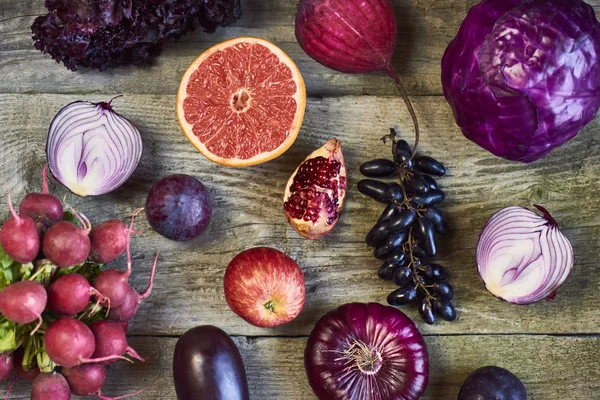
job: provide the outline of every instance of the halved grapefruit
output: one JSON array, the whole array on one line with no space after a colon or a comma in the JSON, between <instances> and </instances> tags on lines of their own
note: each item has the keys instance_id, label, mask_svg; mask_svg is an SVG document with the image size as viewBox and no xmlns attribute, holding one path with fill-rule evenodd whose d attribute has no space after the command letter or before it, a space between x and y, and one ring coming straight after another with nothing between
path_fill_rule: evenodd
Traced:
<instances>
[{"instance_id":1,"label":"halved grapefruit","mask_svg":"<svg viewBox=\"0 0 600 400\"><path fill-rule=\"evenodd\" d=\"M263 39L248 37L239 37L219 44L207 50L194 61L183 76L177 98L177 111L179 122L188 140L207 158L219 164L236 167L255 165L274 159L283 153L293 144L301 127L306 105L306 93L303 79L295 63L278 47Z\"/></svg>"}]
</instances>

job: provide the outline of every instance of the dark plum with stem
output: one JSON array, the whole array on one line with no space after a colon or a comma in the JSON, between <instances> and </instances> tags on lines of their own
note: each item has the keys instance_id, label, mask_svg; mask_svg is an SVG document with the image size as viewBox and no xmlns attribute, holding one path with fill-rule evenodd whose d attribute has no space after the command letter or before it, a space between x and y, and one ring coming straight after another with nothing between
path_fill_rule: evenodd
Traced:
<instances>
[{"instance_id":1,"label":"dark plum with stem","mask_svg":"<svg viewBox=\"0 0 600 400\"><path fill-rule=\"evenodd\" d=\"M203 184L195 178L185 174L175 174L162 179L155 183L148 195L146 203L146 215L149 223L156 232L172 240L179 241L187 241L195 238L205 231L211 221L212 211L212 201L209 193Z\"/></svg>"},{"instance_id":2,"label":"dark plum with stem","mask_svg":"<svg viewBox=\"0 0 600 400\"><path fill-rule=\"evenodd\" d=\"M375 179L364 179L358 182L358 190L363 194L376 200L387 204L376 224L370 231L365 240L368 245L375 247L374 256L385 260L377 272L382 279L393 280L399 287L387 296L388 304L395 306L402 306L417 301L419 305L419 313L424 321L429 324L434 324L438 317L448 321L454 321L457 317L455 309L451 302L454 293L448 281L448 275L445 268L431 262L438 250L436 234L448 234L449 227L443 215L435 207L446 198L434 177L445 176L446 170L442 163L430 157L417 154L418 137L412 150L407 141L396 139L396 132L392 129L389 135L382 138L385 144L390 139L392 143L392 160L378 159L366 162L360 168L362 174L370 178L385 178L394 175L398 177L398 182L385 182Z\"/></svg>"}]
</instances>

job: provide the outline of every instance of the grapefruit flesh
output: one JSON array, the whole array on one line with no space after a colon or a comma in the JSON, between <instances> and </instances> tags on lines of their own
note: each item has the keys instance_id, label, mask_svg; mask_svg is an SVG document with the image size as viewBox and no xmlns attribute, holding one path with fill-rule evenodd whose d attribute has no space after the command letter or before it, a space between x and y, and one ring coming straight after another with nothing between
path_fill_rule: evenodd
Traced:
<instances>
[{"instance_id":1,"label":"grapefruit flesh","mask_svg":"<svg viewBox=\"0 0 600 400\"><path fill-rule=\"evenodd\" d=\"M223 42L204 52L187 70L181 82L177 99L177 109L179 122L187 138L206 157L219 164L237 167L259 164L277 157L287 150L294 142L300 129L305 111L306 97L304 81L296 65L283 51L268 41L256 38L242 37Z\"/></svg>"}]
</instances>

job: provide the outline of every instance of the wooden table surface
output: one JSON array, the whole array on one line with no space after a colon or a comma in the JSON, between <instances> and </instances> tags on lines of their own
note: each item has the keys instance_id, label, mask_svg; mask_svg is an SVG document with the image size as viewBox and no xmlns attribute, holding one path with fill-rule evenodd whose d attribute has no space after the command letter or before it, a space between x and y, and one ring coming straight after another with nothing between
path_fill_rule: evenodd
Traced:
<instances>
[{"instance_id":1,"label":"wooden table surface","mask_svg":"<svg viewBox=\"0 0 600 400\"><path fill-rule=\"evenodd\" d=\"M0 216L8 216L4 193L10 188L15 199L39 188L47 128L58 110L73 100L101 101L123 93L114 108L137 124L143 134L144 152L140 165L129 182L115 193L95 198L67 196L68 202L96 222L111 218L123 218L142 205L153 182L171 173L188 173L206 183L214 199L213 222L199 239L184 244L168 241L152 231L143 217L136 226L147 235L133 240L134 269L133 282L139 289L145 286L155 250L162 249L153 295L141 307L130 328L131 344L151 361L131 365L119 364L109 372L105 394L115 396L134 391L160 376L159 382L142 395L141 399L175 399L171 373L171 356L177 337L190 328L202 324L215 324L234 336L245 360L252 400L314 400L303 369L303 353L307 335L321 315L347 302L383 301L395 285L377 278L378 262L362 240L382 210L355 190L360 163L389 153L378 139L394 126L408 141L412 139L411 121L389 78L375 74L358 76L338 73L321 66L304 54L294 38L294 17L298 0L242 0L244 15L238 23L209 35L198 31L166 46L152 68L121 68L102 73L94 71L70 72L33 48L29 30L35 15L44 13L43 0L2 0L0 6L0 189ZM429 326L421 322L414 305L404 309L425 335L431 359L430 385L424 399L455 399L461 384L472 369L491 364L507 368L523 379L532 400L600 399L600 247L600 180L600 122L594 120L578 137L541 160L527 166L496 158L464 138L455 124L450 109L441 94L440 58L474 0L394 0L399 26L395 64L412 97L423 130L421 150L445 162L450 172L441 182L448 198L443 207L453 231L442 240L439 261L451 270L459 321ZM196 57L214 43L241 35L260 36L276 43L296 61L305 78L309 98L305 121L297 141L287 153L272 162L244 169L229 169L209 162L190 145L179 130L175 110L175 97L182 74ZM576 266L555 300L525 307L500 302L486 291L476 272L475 251L479 232L488 218L500 208L512 205L529 206L536 202L551 210L575 248ZM240 251L260 244L277 248L294 257L306 273L307 305L298 319L278 329L260 329L247 324L230 311L224 299L222 280L227 263ZM288 177L306 155L334 135L343 141L350 177L347 208L334 232L321 241L307 241L298 236L285 220L280 199ZM18 382L11 398L29 398L28 385ZM65 195L65 189L53 182L52 192ZM600 0L590 1L600 12Z\"/></svg>"}]
</instances>

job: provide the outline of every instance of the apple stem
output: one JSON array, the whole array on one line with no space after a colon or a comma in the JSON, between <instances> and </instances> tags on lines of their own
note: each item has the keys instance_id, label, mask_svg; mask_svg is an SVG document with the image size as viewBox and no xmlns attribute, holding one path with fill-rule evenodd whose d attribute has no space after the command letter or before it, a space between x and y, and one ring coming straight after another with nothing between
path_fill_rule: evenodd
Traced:
<instances>
[{"instance_id":1,"label":"apple stem","mask_svg":"<svg viewBox=\"0 0 600 400\"><path fill-rule=\"evenodd\" d=\"M272 313L276 312L275 311L275 302L272 300L270 300L264 304L264 307Z\"/></svg>"}]
</instances>

